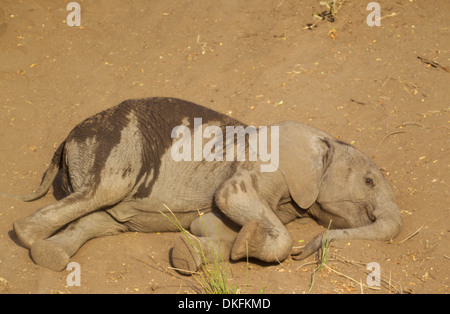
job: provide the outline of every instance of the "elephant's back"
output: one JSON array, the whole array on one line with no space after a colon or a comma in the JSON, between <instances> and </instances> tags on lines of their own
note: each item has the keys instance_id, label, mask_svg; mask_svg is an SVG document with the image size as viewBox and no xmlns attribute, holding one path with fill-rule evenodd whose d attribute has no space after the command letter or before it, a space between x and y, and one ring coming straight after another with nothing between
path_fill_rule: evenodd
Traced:
<instances>
[{"instance_id":1,"label":"elephant's back","mask_svg":"<svg viewBox=\"0 0 450 314\"><path fill-rule=\"evenodd\" d=\"M122 131L130 122L130 115L134 115L137 119L139 123L139 128L144 130L153 129L159 133L164 133L166 138L170 138L171 132L174 127L187 123L193 129L195 118L201 118L203 123L214 123L219 126L227 126L240 125L244 126L246 125L226 115L188 101L176 98L162 97L151 97L153 98L132 99L126 100L117 105L89 117L80 123L73 129L69 135L70 138L78 141L83 141L93 136L102 137L110 140L117 139Z\"/></svg>"}]
</instances>

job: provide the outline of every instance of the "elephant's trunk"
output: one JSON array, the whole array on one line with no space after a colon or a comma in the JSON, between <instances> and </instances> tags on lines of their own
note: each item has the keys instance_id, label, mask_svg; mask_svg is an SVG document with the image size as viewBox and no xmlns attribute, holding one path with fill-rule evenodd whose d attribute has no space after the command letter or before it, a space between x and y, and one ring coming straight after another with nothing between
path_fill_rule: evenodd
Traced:
<instances>
[{"instance_id":1,"label":"elephant's trunk","mask_svg":"<svg viewBox=\"0 0 450 314\"><path fill-rule=\"evenodd\" d=\"M402 223L401 215L397 205L393 202L389 202L379 210L374 212L376 219L374 222L368 225L349 229L330 230L318 236L313 240L304 248L300 251L296 251L292 253L294 259L298 260L306 258L322 247L322 245L325 240L329 242L336 240L344 239L369 240L388 241L397 236L400 230Z\"/></svg>"}]
</instances>

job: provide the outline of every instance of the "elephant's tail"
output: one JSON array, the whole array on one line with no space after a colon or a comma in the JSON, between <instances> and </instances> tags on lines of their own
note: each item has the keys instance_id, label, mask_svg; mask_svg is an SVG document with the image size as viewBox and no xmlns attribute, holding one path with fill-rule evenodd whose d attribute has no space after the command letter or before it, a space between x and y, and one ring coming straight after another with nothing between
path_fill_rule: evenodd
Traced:
<instances>
[{"instance_id":1,"label":"elephant's tail","mask_svg":"<svg viewBox=\"0 0 450 314\"><path fill-rule=\"evenodd\" d=\"M11 195L3 193L0 193L0 196L5 196L17 199L26 202L33 201L42 197L47 193L51 185L59 171L61 166L61 161L65 144L65 140L58 148L54 154L50 164L48 168L44 174L40 186L34 192L28 195L22 196Z\"/></svg>"}]
</instances>

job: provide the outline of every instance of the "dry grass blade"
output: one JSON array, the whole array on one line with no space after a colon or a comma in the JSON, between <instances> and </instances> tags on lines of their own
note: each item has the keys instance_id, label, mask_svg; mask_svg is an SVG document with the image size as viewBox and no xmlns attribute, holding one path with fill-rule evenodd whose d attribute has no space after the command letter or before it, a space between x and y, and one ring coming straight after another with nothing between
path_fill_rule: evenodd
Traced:
<instances>
[{"instance_id":1,"label":"dry grass blade","mask_svg":"<svg viewBox=\"0 0 450 314\"><path fill-rule=\"evenodd\" d=\"M352 278L349 276L337 271L333 269L327 265L325 264L324 266L331 271L337 274L354 282L366 288L374 290L380 290L380 287L370 286L365 285Z\"/></svg>"},{"instance_id":2,"label":"dry grass blade","mask_svg":"<svg viewBox=\"0 0 450 314\"><path fill-rule=\"evenodd\" d=\"M384 136L379 143L376 148L374 152L371 157L371 158L375 158L374 157L378 151L381 145L384 141L384 140L393 135L401 133L406 133L406 131L394 131Z\"/></svg>"},{"instance_id":3,"label":"dry grass blade","mask_svg":"<svg viewBox=\"0 0 450 314\"><path fill-rule=\"evenodd\" d=\"M419 229L412 233L404 239L401 241L397 243L400 244L401 244L413 237L418 234L425 225L422 225Z\"/></svg>"},{"instance_id":4,"label":"dry grass blade","mask_svg":"<svg viewBox=\"0 0 450 314\"><path fill-rule=\"evenodd\" d=\"M426 59L420 56L417 56L418 59L422 62L435 68L439 68L447 72L450 72L450 68L449 68L438 63L434 61Z\"/></svg>"},{"instance_id":5,"label":"dry grass blade","mask_svg":"<svg viewBox=\"0 0 450 314\"><path fill-rule=\"evenodd\" d=\"M377 288L383 287L386 289L390 292L398 293L400 294L404 293L404 292L401 287L400 283L393 280L392 281L391 274L390 274L388 279L387 279L382 276L380 277L381 285L380 287L374 287ZM355 268L360 270L367 275L371 274L369 273L371 272L366 269L367 264L366 262L362 262L353 260L349 260L346 258L342 256L337 256L336 254L336 261L340 262L346 265L351 266ZM362 289L365 285L361 286L361 283L359 283Z\"/></svg>"}]
</instances>

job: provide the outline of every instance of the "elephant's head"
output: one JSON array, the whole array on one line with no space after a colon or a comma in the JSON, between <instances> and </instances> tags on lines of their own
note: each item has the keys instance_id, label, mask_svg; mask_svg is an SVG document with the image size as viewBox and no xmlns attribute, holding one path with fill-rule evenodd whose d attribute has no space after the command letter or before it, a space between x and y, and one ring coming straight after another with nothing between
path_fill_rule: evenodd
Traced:
<instances>
[{"instance_id":1,"label":"elephant's head","mask_svg":"<svg viewBox=\"0 0 450 314\"><path fill-rule=\"evenodd\" d=\"M304 209L321 224L327 227L332 219L331 228L327 236L328 241L335 239L347 239L390 240L398 234L402 224L400 211L395 201L394 194L389 183L372 160L354 147L336 140L324 132L298 122L288 121L279 124L280 135L279 146L280 160L279 169L283 174L288 186L290 194L297 205ZM299 252L292 253L299 255L298 259L305 258L321 247L323 235L319 235Z\"/></svg>"}]
</instances>

